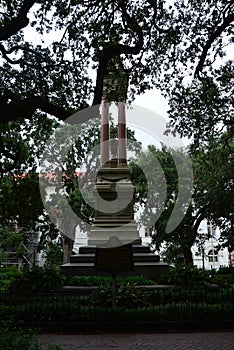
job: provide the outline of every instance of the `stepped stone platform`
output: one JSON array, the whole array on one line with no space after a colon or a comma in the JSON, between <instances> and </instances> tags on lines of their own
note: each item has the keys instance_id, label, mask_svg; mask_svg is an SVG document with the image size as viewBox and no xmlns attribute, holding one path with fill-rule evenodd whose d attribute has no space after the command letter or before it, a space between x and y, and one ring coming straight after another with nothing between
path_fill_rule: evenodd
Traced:
<instances>
[{"instance_id":1,"label":"stepped stone platform","mask_svg":"<svg viewBox=\"0 0 234 350\"><path fill-rule=\"evenodd\" d=\"M133 244L132 247L134 268L132 271L128 271L119 273L118 275L123 277L132 276L140 276L142 275L151 279L156 280L163 274L168 270L168 264L160 262L159 256L155 254L150 251L150 247L139 244ZM70 277L77 275L82 276L86 275L88 276L97 275L108 276L109 274L105 272L96 271L95 266L95 258L96 246L87 245L79 248L79 254L73 255L70 258L70 262L66 264L62 265L62 271L65 276Z\"/></svg>"}]
</instances>

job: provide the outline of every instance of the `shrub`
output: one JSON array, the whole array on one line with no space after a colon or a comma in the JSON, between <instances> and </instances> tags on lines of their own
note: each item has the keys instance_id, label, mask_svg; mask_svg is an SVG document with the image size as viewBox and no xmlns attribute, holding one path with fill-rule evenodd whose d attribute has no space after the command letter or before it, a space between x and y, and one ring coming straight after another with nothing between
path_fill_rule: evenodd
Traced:
<instances>
[{"instance_id":1,"label":"shrub","mask_svg":"<svg viewBox=\"0 0 234 350\"><path fill-rule=\"evenodd\" d=\"M66 284L73 286L98 286L103 285L108 287L109 286L111 282L111 278L110 277L100 276L74 276L72 277L66 281Z\"/></svg>"},{"instance_id":2,"label":"shrub","mask_svg":"<svg viewBox=\"0 0 234 350\"><path fill-rule=\"evenodd\" d=\"M144 288L137 288L136 284L128 282L117 284L116 295L116 305L119 307L136 307L148 305L146 301L146 292ZM105 306L107 307L111 305L112 301L112 290L110 287L102 286L98 286L98 288L93 291L90 298L92 304L95 305Z\"/></svg>"},{"instance_id":3,"label":"shrub","mask_svg":"<svg viewBox=\"0 0 234 350\"><path fill-rule=\"evenodd\" d=\"M28 267L23 270L21 274L17 276L10 286L10 292L13 293L25 295L29 295L42 292L53 292L61 288L64 283L65 279L61 274L60 268L50 267L43 267L35 266L33 267Z\"/></svg>"},{"instance_id":4,"label":"shrub","mask_svg":"<svg viewBox=\"0 0 234 350\"><path fill-rule=\"evenodd\" d=\"M219 274L224 275L228 274L226 275L232 275L234 278L234 268L232 267L221 267L217 272L218 276Z\"/></svg>"},{"instance_id":5,"label":"shrub","mask_svg":"<svg viewBox=\"0 0 234 350\"><path fill-rule=\"evenodd\" d=\"M151 285L155 284L155 282L149 279L144 276L131 276L127 277L124 278L122 277L117 277L117 284L129 283L132 284L132 283L138 286L142 285Z\"/></svg>"},{"instance_id":6,"label":"shrub","mask_svg":"<svg viewBox=\"0 0 234 350\"><path fill-rule=\"evenodd\" d=\"M216 273L212 278L212 283L218 284L220 286L225 288L229 288L234 282L234 277L230 274L224 274Z\"/></svg>"},{"instance_id":7,"label":"shrub","mask_svg":"<svg viewBox=\"0 0 234 350\"><path fill-rule=\"evenodd\" d=\"M52 241L48 241L45 249L44 252L43 256L46 260L45 264L47 267L51 267L60 266L62 262L63 258L63 253L61 247L56 243Z\"/></svg>"},{"instance_id":8,"label":"shrub","mask_svg":"<svg viewBox=\"0 0 234 350\"><path fill-rule=\"evenodd\" d=\"M175 285L193 287L197 286L206 285L211 282L212 272L210 271L194 268L196 267L188 267L180 266L178 267L170 267L168 271L162 276L158 282L160 284L164 284Z\"/></svg>"},{"instance_id":9,"label":"shrub","mask_svg":"<svg viewBox=\"0 0 234 350\"><path fill-rule=\"evenodd\" d=\"M111 285L111 277L101 276L96 275L98 276L74 276L68 279L67 278L66 284L74 286L100 286L100 285L108 287ZM151 280L150 280L143 276L130 276L128 277L117 277L116 281L118 285L129 283L137 285L151 285L155 283Z\"/></svg>"},{"instance_id":10,"label":"shrub","mask_svg":"<svg viewBox=\"0 0 234 350\"><path fill-rule=\"evenodd\" d=\"M0 345L0 350L10 350L14 349L21 350L62 350L60 346L56 345L44 344L39 341L34 331L30 330L25 330L17 326L10 320L6 321L0 321L0 336L1 340Z\"/></svg>"},{"instance_id":11,"label":"shrub","mask_svg":"<svg viewBox=\"0 0 234 350\"><path fill-rule=\"evenodd\" d=\"M12 266L8 267L1 267L0 270L0 291L8 291L10 287L10 286L13 282L20 274L16 266Z\"/></svg>"}]
</instances>

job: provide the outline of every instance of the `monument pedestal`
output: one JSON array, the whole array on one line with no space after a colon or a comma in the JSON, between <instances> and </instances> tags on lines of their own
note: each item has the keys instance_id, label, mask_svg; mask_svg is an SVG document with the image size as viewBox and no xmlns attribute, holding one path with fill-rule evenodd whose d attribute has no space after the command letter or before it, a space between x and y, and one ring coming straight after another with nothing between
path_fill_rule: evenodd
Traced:
<instances>
[{"instance_id":1,"label":"monument pedestal","mask_svg":"<svg viewBox=\"0 0 234 350\"><path fill-rule=\"evenodd\" d=\"M112 162L112 167L101 167L98 172L95 188L95 218L91 230L88 242L89 245L95 245L100 247L104 246L105 247L110 238L115 237L120 241L121 245L132 243L139 240L139 235L134 218L133 206L135 189L131 182L129 169L126 167L113 167L113 160ZM112 245L116 241L112 240Z\"/></svg>"}]
</instances>

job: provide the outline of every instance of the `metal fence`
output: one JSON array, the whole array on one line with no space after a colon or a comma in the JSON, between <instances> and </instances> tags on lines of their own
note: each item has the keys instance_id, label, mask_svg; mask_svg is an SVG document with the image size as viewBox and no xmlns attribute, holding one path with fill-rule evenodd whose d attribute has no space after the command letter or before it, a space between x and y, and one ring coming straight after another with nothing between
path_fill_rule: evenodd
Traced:
<instances>
[{"instance_id":1,"label":"metal fence","mask_svg":"<svg viewBox=\"0 0 234 350\"><path fill-rule=\"evenodd\" d=\"M229 290L210 291L204 290L162 290L141 292L141 295L122 295L117 296L117 306L115 310L111 306L111 301L109 295L101 295L99 290L86 296L75 293L41 293L26 296L6 293L0 293L0 315L1 319L5 319L12 318L17 321L21 321L27 323L39 324L45 322L56 322L61 324L71 322L81 323L84 322L109 322L114 323L125 322L129 323L170 321L231 320L234 318L234 293L231 289Z\"/></svg>"}]
</instances>

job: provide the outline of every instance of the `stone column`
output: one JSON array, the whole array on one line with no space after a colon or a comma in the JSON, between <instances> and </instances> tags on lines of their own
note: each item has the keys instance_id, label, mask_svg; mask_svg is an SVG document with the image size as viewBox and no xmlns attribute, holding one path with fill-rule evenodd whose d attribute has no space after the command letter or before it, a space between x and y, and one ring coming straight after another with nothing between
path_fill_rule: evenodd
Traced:
<instances>
[{"instance_id":1,"label":"stone column","mask_svg":"<svg viewBox=\"0 0 234 350\"><path fill-rule=\"evenodd\" d=\"M101 106L101 153L101 166L109 166L108 161L109 163L109 103L106 99L102 99Z\"/></svg>"},{"instance_id":2,"label":"stone column","mask_svg":"<svg viewBox=\"0 0 234 350\"><path fill-rule=\"evenodd\" d=\"M126 144L126 126L125 107L125 101L119 101L118 104L118 138L119 142L118 145L119 149L118 156L118 166L125 166L127 165Z\"/></svg>"}]
</instances>

